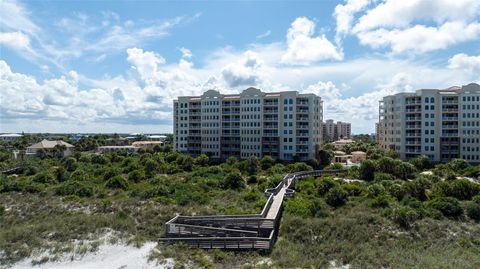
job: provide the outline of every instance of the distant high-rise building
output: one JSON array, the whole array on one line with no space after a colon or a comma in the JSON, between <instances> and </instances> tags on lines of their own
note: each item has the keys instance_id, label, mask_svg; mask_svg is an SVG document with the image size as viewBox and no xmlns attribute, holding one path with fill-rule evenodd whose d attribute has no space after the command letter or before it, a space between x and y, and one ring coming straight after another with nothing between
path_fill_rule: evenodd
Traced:
<instances>
[{"instance_id":1,"label":"distant high-rise building","mask_svg":"<svg viewBox=\"0 0 480 269\"><path fill-rule=\"evenodd\" d=\"M346 122L343 122L339 121L336 123L331 119L325 121L322 125L323 125L323 137L324 141L335 141L341 139L350 139L351 137L351 124Z\"/></svg>"},{"instance_id":2,"label":"distant high-rise building","mask_svg":"<svg viewBox=\"0 0 480 269\"><path fill-rule=\"evenodd\" d=\"M422 89L412 93L401 93L384 97L379 106L378 142L385 149L392 149L399 153L402 159L407 159L421 155L426 155L433 161L446 162L456 158L461 158L471 162L480 162L480 85L474 83L460 87L452 87L444 90L432 89Z\"/></svg>"},{"instance_id":3,"label":"distant high-rise building","mask_svg":"<svg viewBox=\"0 0 480 269\"><path fill-rule=\"evenodd\" d=\"M180 152L196 155L204 153L215 159L225 159L231 156L242 159L254 156L261 158L268 155L276 159L287 160L306 160L315 158L322 141L322 125L323 105L320 97L313 94L303 94L293 91L266 93L254 88L249 88L238 94L225 95L213 90L206 91L202 96L183 96L174 101L174 146Z\"/></svg>"}]
</instances>

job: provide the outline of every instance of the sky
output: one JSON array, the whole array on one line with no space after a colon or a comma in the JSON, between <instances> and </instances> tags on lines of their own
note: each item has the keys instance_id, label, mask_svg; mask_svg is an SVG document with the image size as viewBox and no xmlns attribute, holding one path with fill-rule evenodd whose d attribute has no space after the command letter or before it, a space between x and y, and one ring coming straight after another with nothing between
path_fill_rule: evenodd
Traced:
<instances>
[{"instance_id":1,"label":"sky","mask_svg":"<svg viewBox=\"0 0 480 269\"><path fill-rule=\"evenodd\" d=\"M372 133L378 118L378 101L385 95L425 88L441 89L480 81L480 0L371 0L321 1L149 1L94 0L84 1L34 1L0 0L0 132L41 132L172 133L172 102L177 96L202 94L205 90L216 89L223 93L236 93L253 86L266 92L288 90L318 94L324 102L324 118L351 122L353 134Z\"/></svg>"}]
</instances>

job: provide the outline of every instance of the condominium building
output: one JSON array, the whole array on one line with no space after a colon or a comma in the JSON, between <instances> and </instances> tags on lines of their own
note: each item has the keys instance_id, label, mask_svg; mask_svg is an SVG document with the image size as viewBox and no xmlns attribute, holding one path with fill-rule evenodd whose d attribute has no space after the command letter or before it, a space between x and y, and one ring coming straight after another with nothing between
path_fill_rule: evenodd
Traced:
<instances>
[{"instance_id":1,"label":"condominium building","mask_svg":"<svg viewBox=\"0 0 480 269\"><path fill-rule=\"evenodd\" d=\"M225 159L231 156L241 159L245 159L251 156L262 157L268 155L276 159L287 160L306 160L314 158L322 142L322 124L323 107L321 98L313 94L300 94L295 91L290 91L266 93L254 88L249 88L238 94L225 95L213 90L206 91L202 96L183 96L174 101L174 145L177 151L197 155L204 153L215 159Z\"/></svg>"},{"instance_id":2,"label":"condominium building","mask_svg":"<svg viewBox=\"0 0 480 269\"><path fill-rule=\"evenodd\" d=\"M446 162L456 158L461 158L471 162L480 162L480 85L473 83L460 87L452 87L444 90L432 89L422 89L412 93L402 93L384 97L379 106L378 142L385 149L392 149L399 153L401 158L407 159L421 155L426 155L433 161Z\"/></svg>"},{"instance_id":3,"label":"condominium building","mask_svg":"<svg viewBox=\"0 0 480 269\"><path fill-rule=\"evenodd\" d=\"M322 125L323 125L323 137L324 141L336 141L340 139L350 139L351 137L351 124L346 122L343 122L339 121L335 123L334 120L330 119L325 121Z\"/></svg>"}]
</instances>

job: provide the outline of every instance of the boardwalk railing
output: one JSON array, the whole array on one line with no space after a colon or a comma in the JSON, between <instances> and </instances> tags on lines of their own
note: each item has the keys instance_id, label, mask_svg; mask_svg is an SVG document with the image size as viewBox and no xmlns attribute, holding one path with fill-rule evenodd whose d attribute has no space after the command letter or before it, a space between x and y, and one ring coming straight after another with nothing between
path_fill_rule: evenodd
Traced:
<instances>
[{"instance_id":1,"label":"boardwalk railing","mask_svg":"<svg viewBox=\"0 0 480 269\"><path fill-rule=\"evenodd\" d=\"M256 249L271 250L276 239L283 206L284 199L293 196L294 192L293 188L297 180L310 176L316 177L325 174L338 174L346 172L346 168L340 170L319 170L298 172L286 175L280 183L274 188L265 190L265 194L268 195L267 201L260 214L238 215L189 216L184 216L178 215L165 223L166 229L165 237L160 239L161 242L168 243L172 243L181 242L190 246L199 248L246 249L252 250Z\"/></svg>"}]
</instances>

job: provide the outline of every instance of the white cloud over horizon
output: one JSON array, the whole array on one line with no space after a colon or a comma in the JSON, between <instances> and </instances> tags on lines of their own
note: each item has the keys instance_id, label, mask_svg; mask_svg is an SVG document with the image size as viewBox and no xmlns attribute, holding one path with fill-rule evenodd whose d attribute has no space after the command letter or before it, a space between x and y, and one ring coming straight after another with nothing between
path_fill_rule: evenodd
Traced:
<instances>
[{"instance_id":1,"label":"white cloud over horizon","mask_svg":"<svg viewBox=\"0 0 480 269\"><path fill-rule=\"evenodd\" d=\"M172 100L181 95L198 95L211 88L226 93L235 93L252 86L267 92L289 90L319 94L324 101L324 118L352 122L354 133L373 132L378 113L378 102L383 96L403 91L411 91L421 88L444 88L480 81L480 51L454 54L439 60L416 56L444 49L466 42L480 39L480 2L467 0L451 1L400 1L348 0L336 6L332 13L336 26L331 33L320 29L316 19L303 16L292 19L281 38L268 42L274 36L271 30L251 37L255 41L240 48L228 44L211 49L205 56L199 56L191 44L180 44L173 47L178 58L173 59L161 51L149 48L147 41L158 40L171 35L175 27L198 19L199 15L174 17L162 20L143 20L125 19L113 12L104 12L97 18L81 13L56 20L55 27L64 28L66 39L62 42L48 41L48 34L30 18L28 10L16 1L5 0L7 9L0 11L1 18L7 10L19 16L17 21L1 22L0 45L21 52L27 52L48 76L26 74L16 71L16 65L0 57L0 132L31 130L69 130L73 132L94 130L114 131L124 126L126 132L143 131L172 132ZM106 72L93 79L63 63L71 59L82 59L93 64L108 60L113 54L128 67L112 75ZM353 36L368 53L350 57L343 40ZM60 67L56 74L51 65Z\"/></svg>"}]
</instances>

